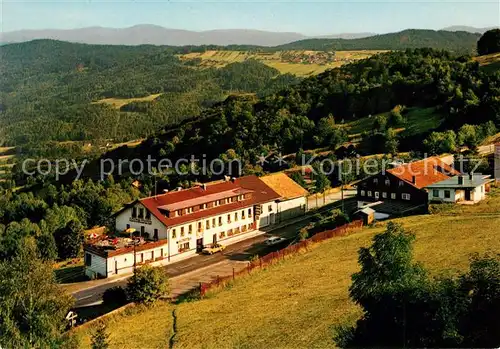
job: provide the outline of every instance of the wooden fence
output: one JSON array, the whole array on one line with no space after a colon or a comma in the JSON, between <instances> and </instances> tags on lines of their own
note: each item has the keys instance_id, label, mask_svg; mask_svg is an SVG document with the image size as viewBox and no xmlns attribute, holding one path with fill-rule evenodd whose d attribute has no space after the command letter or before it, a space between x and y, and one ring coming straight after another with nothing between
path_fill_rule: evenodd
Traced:
<instances>
[{"instance_id":1,"label":"wooden fence","mask_svg":"<svg viewBox=\"0 0 500 349\"><path fill-rule=\"evenodd\" d=\"M341 236L345 236L362 228L363 224L362 220L357 220L337 228L318 233L307 239L277 251L268 254L250 262L247 267L237 272L233 269L232 275L221 277L218 276L210 282L200 283L200 295L204 296L210 289L222 287L226 286L229 282L234 280L238 277L250 274L252 270L257 268L261 269L264 267L285 259L286 256L294 255L307 248L309 244Z\"/></svg>"}]
</instances>

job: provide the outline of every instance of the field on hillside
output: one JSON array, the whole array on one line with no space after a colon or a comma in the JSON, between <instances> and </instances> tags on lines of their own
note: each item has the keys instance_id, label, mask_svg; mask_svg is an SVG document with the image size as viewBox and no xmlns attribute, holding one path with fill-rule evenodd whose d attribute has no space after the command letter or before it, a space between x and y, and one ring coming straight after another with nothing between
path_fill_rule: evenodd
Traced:
<instances>
[{"instance_id":1,"label":"field on hillside","mask_svg":"<svg viewBox=\"0 0 500 349\"><path fill-rule=\"evenodd\" d=\"M191 53L178 56L185 61L196 59L202 60L198 67L206 68L211 67L219 68L231 63L238 62L242 62L249 59L256 59L269 66L277 69L282 73L290 73L299 76L308 76L315 75L332 68L361 59L367 58L375 54L381 53L387 51L338 51L334 52L308 51L303 50L299 51L256 52L246 51L208 51L200 53Z\"/></svg>"},{"instance_id":2,"label":"field on hillside","mask_svg":"<svg viewBox=\"0 0 500 349\"><path fill-rule=\"evenodd\" d=\"M491 54L482 56L474 57L474 60L478 62L485 71L492 72L500 69L500 53L493 53L495 54Z\"/></svg>"},{"instance_id":3,"label":"field on hillside","mask_svg":"<svg viewBox=\"0 0 500 349\"><path fill-rule=\"evenodd\" d=\"M92 103L100 103L112 105L111 106L116 109L120 109L123 106L133 102L149 102L154 100L160 96L162 94L151 94L151 95L143 97L137 98L108 98L99 100Z\"/></svg>"},{"instance_id":4,"label":"field on hillside","mask_svg":"<svg viewBox=\"0 0 500 349\"><path fill-rule=\"evenodd\" d=\"M422 108L415 107L409 109L403 113L407 125L402 127L397 131L402 132L406 135L412 135L422 133L438 127L443 120L443 116L438 113L434 107ZM359 137L362 133L372 130L376 115L371 117L365 117L346 124L350 138L354 138ZM384 115L388 115L390 113L384 113Z\"/></svg>"},{"instance_id":5,"label":"field on hillside","mask_svg":"<svg viewBox=\"0 0 500 349\"><path fill-rule=\"evenodd\" d=\"M9 174L13 166L15 165L13 159L16 156L13 154L15 150L15 147L0 147L0 181L4 181L6 177L7 174Z\"/></svg>"},{"instance_id":6,"label":"field on hillside","mask_svg":"<svg viewBox=\"0 0 500 349\"><path fill-rule=\"evenodd\" d=\"M263 271L256 271L249 277L238 279L231 287L211 294L201 301L176 305L161 303L154 308L130 315L119 315L108 324L113 348L164 347L172 333L172 310L176 311L177 322L174 348L321 348L334 347L332 340L332 329L338 324L354 321L360 314L360 309L349 300L348 293L351 274L358 270L357 253L360 247L369 245L374 235L384 230L385 223L378 223L375 227L365 228L359 233L313 245L310 251L290 258ZM416 259L421 262L435 275L450 275L467 269L470 254L500 250L500 190L496 189L487 201L475 206L461 206L450 209L447 205L441 214L415 216L395 219L416 234L414 254ZM89 329L84 329L77 332L82 339L84 347L89 346Z\"/></svg>"}]
</instances>

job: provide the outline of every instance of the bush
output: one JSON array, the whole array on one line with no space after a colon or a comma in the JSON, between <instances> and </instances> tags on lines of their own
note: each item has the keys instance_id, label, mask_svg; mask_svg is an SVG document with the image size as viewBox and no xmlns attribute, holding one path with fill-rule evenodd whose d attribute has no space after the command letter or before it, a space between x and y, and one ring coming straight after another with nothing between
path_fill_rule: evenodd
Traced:
<instances>
[{"instance_id":1,"label":"bush","mask_svg":"<svg viewBox=\"0 0 500 349\"><path fill-rule=\"evenodd\" d=\"M168 296L169 292L169 280L165 269L161 267L154 268L150 266L145 266L135 271L137 272L129 279L127 287L127 294L129 299L134 302L141 303L150 304L154 302L159 298Z\"/></svg>"},{"instance_id":2,"label":"bush","mask_svg":"<svg viewBox=\"0 0 500 349\"><path fill-rule=\"evenodd\" d=\"M97 324L91 337L91 348L94 349L105 349L109 347L109 340L108 342L109 334L107 333L106 324L102 321Z\"/></svg>"},{"instance_id":3,"label":"bush","mask_svg":"<svg viewBox=\"0 0 500 349\"><path fill-rule=\"evenodd\" d=\"M309 237L309 233L307 229L306 228L302 228L299 233L299 237L300 241L304 241L305 240Z\"/></svg>"},{"instance_id":4,"label":"bush","mask_svg":"<svg viewBox=\"0 0 500 349\"><path fill-rule=\"evenodd\" d=\"M398 127L403 125L405 121L401 113L402 109L404 109L400 106L398 106L394 108L390 111L388 123L391 127Z\"/></svg>"},{"instance_id":5,"label":"bush","mask_svg":"<svg viewBox=\"0 0 500 349\"><path fill-rule=\"evenodd\" d=\"M319 213L317 213L313 215L311 219L311 222L319 222L323 220L323 216Z\"/></svg>"},{"instance_id":6,"label":"bush","mask_svg":"<svg viewBox=\"0 0 500 349\"><path fill-rule=\"evenodd\" d=\"M128 300L126 291L123 287L119 286L117 286L105 290L104 294L103 295L103 301L105 305L121 306L127 303Z\"/></svg>"}]
</instances>

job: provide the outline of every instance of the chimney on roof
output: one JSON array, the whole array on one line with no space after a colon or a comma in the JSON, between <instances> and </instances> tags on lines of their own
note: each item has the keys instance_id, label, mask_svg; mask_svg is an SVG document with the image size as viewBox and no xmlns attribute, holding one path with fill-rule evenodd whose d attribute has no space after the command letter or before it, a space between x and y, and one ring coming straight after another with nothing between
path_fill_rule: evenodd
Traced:
<instances>
[{"instance_id":1,"label":"chimney on roof","mask_svg":"<svg viewBox=\"0 0 500 349\"><path fill-rule=\"evenodd\" d=\"M178 187L177 186L176 191L181 191L182 189L182 187Z\"/></svg>"},{"instance_id":2,"label":"chimney on roof","mask_svg":"<svg viewBox=\"0 0 500 349\"><path fill-rule=\"evenodd\" d=\"M236 179L235 177L231 177L231 182L234 183Z\"/></svg>"},{"instance_id":3,"label":"chimney on roof","mask_svg":"<svg viewBox=\"0 0 500 349\"><path fill-rule=\"evenodd\" d=\"M459 175L458 178L458 183L459 185L463 185L464 183L464 179L463 175Z\"/></svg>"},{"instance_id":4,"label":"chimney on roof","mask_svg":"<svg viewBox=\"0 0 500 349\"><path fill-rule=\"evenodd\" d=\"M206 190L206 184L204 183L202 184L200 185L202 186L200 186L202 190Z\"/></svg>"},{"instance_id":5,"label":"chimney on roof","mask_svg":"<svg viewBox=\"0 0 500 349\"><path fill-rule=\"evenodd\" d=\"M415 186L417 183L417 179L415 175L413 175L412 178L412 182Z\"/></svg>"}]
</instances>

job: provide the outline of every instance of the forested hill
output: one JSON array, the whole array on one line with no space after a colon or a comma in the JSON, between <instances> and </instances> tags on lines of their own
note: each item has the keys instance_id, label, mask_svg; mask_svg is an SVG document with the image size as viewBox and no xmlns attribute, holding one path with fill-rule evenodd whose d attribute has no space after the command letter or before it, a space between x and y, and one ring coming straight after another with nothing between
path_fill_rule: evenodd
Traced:
<instances>
[{"instance_id":1,"label":"forested hill","mask_svg":"<svg viewBox=\"0 0 500 349\"><path fill-rule=\"evenodd\" d=\"M306 39L283 45L276 47L276 49L289 50L318 50L322 51L341 50L402 50L410 48L420 48L424 47L447 50L458 53L471 53L475 51L477 42L482 34L476 33L443 31L439 31L415 29L410 29L396 33L392 33L356 39Z\"/></svg>"},{"instance_id":2,"label":"forested hill","mask_svg":"<svg viewBox=\"0 0 500 349\"><path fill-rule=\"evenodd\" d=\"M39 40L25 43L0 46L0 128L4 133L3 142L7 145L28 147L35 146L39 147L49 141L76 141L108 139L118 142L146 136L162 126L174 124L185 118L198 115L203 108L224 99L229 93L257 93L264 94L277 91L297 81L296 77L289 75L280 75L279 71L256 61L231 64L223 68L196 69L180 61L174 54L174 49L170 47L148 46L111 46L78 44L49 40ZM150 101L154 99L154 103L143 103L121 110L108 103L95 103L105 98L122 99L146 97ZM118 104L129 104L126 99Z\"/></svg>"},{"instance_id":3,"label":"forested hill","mask_svg":"<svg viewBox=\"0 0 500 349\"><path fill-rule=\"evenodd\" d=\"M218 158L227 161L234 159L242 159L246 162L245 173L252 173L262 171L256 163L259 155L266 154L292 154L303 149L327 149L336 150L348 140L349 123L364 120L367 124L357 151L362 154L393 153L400 151L421 151L438 152L453 151L462 145L473 146L484 137L496 132L496 127L500 126L500 73L486 74L480 69L479 64L466 57L455 57L448 52L429 49L417 49L382 54L328 71L317 76L308 78L299 84L258 100L253 99L231 98L206 111L202 118L182 124L175 128L167 127L161 132L151 136L138 147L132 150L125 147L104 156L114 158L145 158L149 155L157 159L168 157L173 161L178 158L189 158L191 154L208 159ZM418 113L409 120L405 110L434 110L437 114L437 123L420 129L417 124L428 124L425 113ZM178 178L169 173L167 182L174 185L180 180L208 180L211 176ZM278 170L270 160L264 170ZM395 131L406 127L406 132Z\"/></svg>"}]
</instances>

